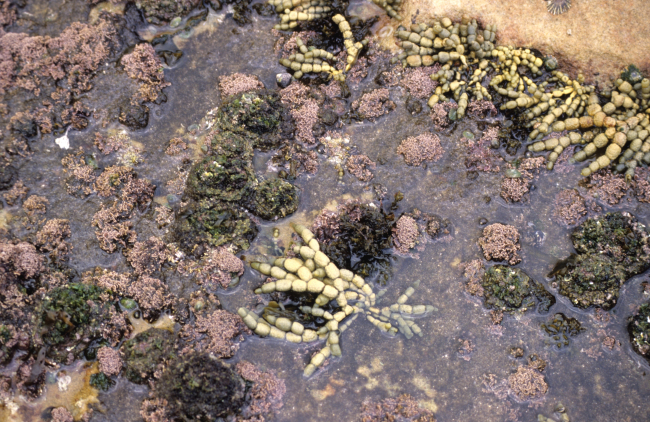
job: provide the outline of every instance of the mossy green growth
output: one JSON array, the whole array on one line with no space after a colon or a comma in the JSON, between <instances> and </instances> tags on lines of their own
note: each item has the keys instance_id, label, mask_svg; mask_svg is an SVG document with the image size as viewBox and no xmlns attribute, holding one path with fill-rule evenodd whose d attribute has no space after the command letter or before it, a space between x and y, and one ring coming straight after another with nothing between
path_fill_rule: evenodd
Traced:
<instances>
[{"instance_id":1,"label":"mossy green growth","mask_svg":"<svg viewBox=\"0 0 650 422\"><path fill-rule=\"evenodd\" d=\"M251 141L247 137L243 136L239 133L228 130L213 131L209 136L211 155L223 157L228 159L237 158L246 161L252 160L253 156L253 147Z\"/></svg>"},{"instance_id":2,"label":"mossy green growth","mask_svg":"<svg viewBox=\"0 0 650 422\"><path fill-rule=\"evenodd\" d=\"M251 241L257 234L257 228L246 213L234 204L206 199L194 201L188 205L188 209L179 217L175 234L183 250L192 251L198 245L206 245L219 246L229 243L240 249L248 249Z\"/></svg>"},{"instance_id":3,"label":"mossy green growth","mask_svg":"<svg viewBox=\"0 0 650 422\"><path fill-rule=\"evenodd\" d=\"M649 236L643 225L639 224L633 215L617 212L606 214L597 218L587 220L573 231L572 240L577 253L556 266L552 274L557 276L559 293L569 298L574 305L581 308L597 306L607 310L611 309L617 302L621 285L630 278L650 268L650 247L648 243Z\"/></svg>"},{"instance_id":4,"label":"mossy green growth","mask_svg":"<svg viewBox=\"0 0 650 422\"><path fill-rule=\"evenodd\" d=\"M293 131L293 125L287 111L280 100L280 96L275 92L267 90L258 90L237 95L230 98L222 106L217 117L219 125L222 129L237 133L251 141L253 147L265 151L278 147L283 139L288 139L288 135Z\"/></svg>"},{"instance_id":5,"label":"mossy green growth","mask_svg":"<svg viewBox=\"0 0 650 422\"><path fill-rule=\"evenodd\" d=\"M632 275L641 273L650 267L650 248L648 234L643 225L637 222L636 218L627 213L615 212L606 214L596 219L588 219L572 232L572 241L577 253L584 254L604 255L609 257L624 268L626 272Z\"/></svg>"},{"instance_id":6,"label":"mossy green growth","mask_svg":"<svg viewBox=\"0 0 650 422\"><path fill-rule=\"evenodd\" d=\"M91 375L89 383L90 385L98 390L102 391L106 391L114 385L115 381L103 373L99 372Z\"/></svg>"},{"instance_id":7,"label":"mossy green growth","mask_svg":"<svg viewBox=\"0 0 650 422\"><path fill-rule=\"evenodd\" d=\"M546 313L556 300L542 285L529 277L525 272L518 268L513 268L502 265L496 265L489 268L485 273L481 283L484 290L484 303L487 308L508 312L520 311L524 312L528 310L536 307L540 313Z\"/></svg>"},{"instance_id":8,"label":"mossy green growth","mask_svg":"<svg viewBox=\"0 0 650 422\"><path fill-rule=\"evenodd\" d=\"M287 181L280 179L270 179L262 182L253 188L253 193L251 197L250 202L247 206L253 214L268 220L285 217L293 213L297 210L299 203L299 189Z\"/></svg>"},{"instance_id":9,"label":"mossy green growth","mask_svg":"<svg viewBox=\"0 0 650 422\"><path fill-rule=\"evenodd\" d=\"M225 419L237 415L244 404L246 392L246 383L235 371L217 359L205 353L194 353L170 363L154 386L154 396L167 401L165 417L171 420L184 421L213 421Z\"/></svg>"},{"instance_id":10,"label":"mossy green growth","mask_svg":"<svg viewBox=\"0 0 650 422\"><path fill-rule=\"evenodd\" d=\"M188 191L193 197L198 198L206 197L226 201L237 201L241 199L255 181L255 175L250 160L238 158L230 158L225 155L210 155L203 158L194 165L190 172L187 183Z\"/></svg>"},{"instance_id":11,"label":"mossy green growth","mask_svg":"<svg viewBox=\"0 0 650 422\"><path fill-rule=\"evenodd\" d=\"M116 306L112 300L107 300L103 294L111 295L97 286L81 283L72 283L67 286L56 288L49 292L43 301L40 319L40 328L44 342L53 348L47 353L56 360L64 360L68 353L72 353L76 356L86 348L90 342L101 337L103 324L110 319L110 310Z\"/></svg>"},{"instance_id":12,"label":"mossy green growth","mask_svg":"<svg viewBox=\"0 0 650 422\"><path fill-rule=\"evenodd\" d=\"M642 356L650 363L650 303L644 303L639 308L635 315L631 316L628 321L628 330L632 346L637 353Z\"/></svg>"},{"instance_id":13,"label":"mossy green growth","mask_svg":"<svg viewBox=\"0 0 650 422\"><path fill-rule=\"evenodd\" d=\"M125 370L124 374L129 381L138 384L145 384L153 375L161 363L176 358L175 346L175 335L169 331L162 329L152 328L144 332L140 333L133 338L124 343L120 351L124 354Z\"/></svg>"}]
</instances>

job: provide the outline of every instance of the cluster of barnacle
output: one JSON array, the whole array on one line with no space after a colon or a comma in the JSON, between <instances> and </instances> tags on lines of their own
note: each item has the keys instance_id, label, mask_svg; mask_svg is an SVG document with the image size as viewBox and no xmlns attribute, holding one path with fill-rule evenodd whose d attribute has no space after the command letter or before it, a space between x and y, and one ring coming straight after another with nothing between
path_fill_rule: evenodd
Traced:
<instances>
[{"instance_id":1,"label":"cluster of barnacle","mask_svg":"<svg viewBox=\"0 0 650 422\"><path fill-rule=\"evenodd\" d=\"M549 335L553 344L559 349L565 346L568 346L570 342L569 338L579 334L585 330L577 319L568 317L561 313L558 313L553 316L552 320L547 323L542 323L540 327Z\"/></svg>"},{"instance_id":2,"label":"cluster of barnacle","mask_svg":"<svg viewBox=\"0 0 650 422\"><path fill-rule=\"evenodd\" d=\"M439 83L427 104L432 108L437 102L453 99L458 105L455 118L463 118L468 102L486 99L494 102L493 95L498 94L501 110L518 113L524 126L529 130L529 150L533 152L551 151L548 157L547 168L551 170L560 154L570 145L585 144L585 148L574 155L573 160L581 162L601 151L595 160L581 171L585 177L614 163L618 172L625 172L627 178L632 178L635 167L643 163L650 164L650 80L644 78L633 65L615 83L616 89L597 94L594 86L585 84L584 77L580 73L575 80L556 69L557 61L551 57L543 59L527 49L504 46L495 46L496 28L490 25L481 30L476 21L464 15L459 23L454 23L448 18L442 18L429 25L422 23L411 25L410 30L400 26L396 34L404 51L395 58L406 66L417 67L441 63L439 71L430 77ZM600 104L601 96L610 99L604 106ZM487 77L492 95L483 82ZM543 68L550 72L546 78L538 78L544 76ZM562 136L552 137L554 132Z\"/></svg>"},{"instance_id":3,"label":"cluster of barnacle","mask_svg":"<svg viewBox=\"0 0 650 422\"><path fill-rule=\"evenodd\" d=\"M269 0L268 3L273 6L280 15L281 23L274 26L275 30L290 30L296 28L300 22L306 22L327 17L329 12L333 9L327 5L331 2L324 0Z\"/></svg>"},{"instance_id":4,"label":"cluster of barnacle","mask_svg":"<svg viewBox=\"0 0 650 422\"><path fill-rule=\"evenodd\" d=\"M415 334L422 336L422 331L413 320L413 316L421 316L432 310L432 306L406 304L419 282L408 288L398 299L396 303L381 309L377 307L377 300L385 291L375 294L372 287L360 276L346 269L339 269L320 249L320 245L310 230L301 225L293 224L293 228L305 244L294 246L293 252L300 257L274 259L272 263L256 262L251 263L252 268L271 278L254 292L258 294L267 294L278 292L301 295L310 304L290 310L274 302L265 308L261 317L251 310L242 307L237 311L248 327L261 337L268 336L296 343L326 340L325 346L313 356L304 370L304 376L310 376L329 356L341 356L340 336L360 314L364 314L369 321L383 332L393 336L400 332L409 340Z\"/></svg>"}]
</instances>

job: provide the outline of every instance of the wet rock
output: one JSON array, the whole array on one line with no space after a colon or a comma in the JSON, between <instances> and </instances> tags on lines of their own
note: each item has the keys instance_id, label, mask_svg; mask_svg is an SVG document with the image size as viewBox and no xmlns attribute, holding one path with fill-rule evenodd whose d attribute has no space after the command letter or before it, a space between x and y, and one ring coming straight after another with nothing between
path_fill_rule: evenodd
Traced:
<instances>
[{"instance_id":1,"label":"wet rock","mask_svg":"<svg viewBox=\"0 0 650 422\"><path fill-rule=\"evenodd\" d=\"M531 279L528 275L518 268L512 268L501 265L496 265L489 268L485 273L481 282L484 292L484 303L487 308L508 312L520 311L524 312L535 307L541 313L546 313L555 302L555 298L539 283Z\"/></svg>"},{"instance_id":2,"label":"wet rock","mask_svg":"<svg viewBox=\"0 0 650 422\"><path fill-rule=\"evenodd\" d=\"M154 372L162 368L162 363L170 360L176 357L174 347L175 339L175 335L169 331L162 329L152 328L137 335L132 339L124 343L121 349L125 366L125 375L128 380L137 384L144 384L153 377Z\"/></svg>"},{"instance_id":3,"label":"wet rock","mask_svg":"<svg viewBox=\"0 0 650 422\"><path fill-rule=\"evenodd\" d=\"M18 172L13 166L7 165L0 165L0 190L6 190L10 189L13 185L15 181Z\"/></svg>"}]
</instances>

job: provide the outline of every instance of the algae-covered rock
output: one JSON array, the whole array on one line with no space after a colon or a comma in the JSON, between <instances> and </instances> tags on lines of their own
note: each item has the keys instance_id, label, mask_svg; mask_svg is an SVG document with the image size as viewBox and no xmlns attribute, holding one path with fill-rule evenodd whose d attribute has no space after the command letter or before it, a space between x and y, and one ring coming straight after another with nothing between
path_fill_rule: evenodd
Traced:
<instances>
[{"instance_id":1,"label":"algae-covered rock","mask_svg":"<svg viewBox=\"0 0 650 422\"><path fill-rule=\"evenodd\" d=\"M639 308L635 315L631 316L628 323L628 331L630 336L630 340L635 351L646 359L650 364L650 303L644 303Z\"/></svg>"},{"instance_id":2,"label":"algae-covered rock","mask_svg":"<svg viewBox=\"0 0 650 422\"><path fill-rule=\"evenodd\" d=\"M184 212L179 215L175 232L175 236L183 249L191 253L197 245L206 245L219 246L230 243L240 249L248 249L250 242L257 234L257 228L246 212L242 210L236 205L207 199L192 201Z\"/></svg>"},{"instance_id":3,"label":"algae-covered rock","mask_svg":"<svg viewBox=\"0 0 650 422\"><path fill-rule=\"evenodd\" d=\"M648 234L643 226L630 214L617 212L606 214L597 218L587 220L573 231L572 240L577 253L557 265L551 275L556 275L559 288L559 293L569 298L574 305L583 308L597 306L607 310L612 308L617 302L621 285L630 278L650 268L650 247L648 243Z\"/></svg>"},{"instance_id":4,"label":"algae-covered rock","mask_svg":"<svg viewBox=\"0 0 650 422\"><path fill-rule=\"evenodd\" d=\"M224 157L228 159L237 158L246 161L252 160L253 154L253 147L251 141L247 137L243 136L239 133L228 130L216 131L210 134L209 138L211 150L211 154L217 156Z\"/></svg>"},{"instance_id":5,"label":"algae-covered rock","mask_svg":"<svg viewBox=\"0 0 650 422\"><path fill-rule=\"evenodd\" d=\"M154 372L158 369L160 364L176 357L174 348L175 338L174 334L167 330L163 329L152 328L137 335L123 344L121 351L124 357L126 378L137 384L144 384L152 377Z\"/></svg>"},{"instance_id":6,"label":"algae-covered rock","mask_svg":"<svg viewBox=\"0 0 650 422\"><path fill-rule=\"evenodd\" d=\"M287 111L282 104L279 95L275 92L264 90L258 90L231 97L222 107L219 112L218 119L219 126L223 129L237 133L251 140L253 147L264 151L278 147L283 138L288 138L293 130L293 125Z\"/></svg>"},{"instance_id":7,"label":"algae-covered rock","mask_svg":"<svg viewBox=\"0 0 650 422\"><path fill-rule=\"evenodd\" d=\"M546 313L555 302L555 298L539 283L532 279L524 272L520 269L501 265L496 265L491 267L486 271L481 283L484 290L484 303L487 308L508 312L519 311L526 311L532 308L537 308L539 312Z\"/></svg>"},{"instance_id":8,"label":"algae-covered rock","mask_svg":"<svg viewBox=\"0 0 650 422\"><path fill-rule=\"evenodd\" d=\"M205 197L227 201L239 201L255 180L253 168L249 160L234 157L230 158L225 155L210 155L205 157L195 164L191 170L187 182L188 192L196 198Z\"/></svg>"},{"instance_id":9,"label":"algae-covered rock","mask_svg":"<svg viewBox=\"0 0 650 422\"><path fill-rule=\"evenodd\" d=\"M572 241L577 253L582 254L603 255L610 258L632 275L640 273L650 267L650 246L648 242L648 234L644 226L639 223L636 218L628 213L615 212L606 214L596 219L588 219L572 232Z\"/></svg>"},{"instance_id":10,"label":"algae-covered rock","mask_svg":"<svg viewBox=\"0 0 650 422\"><path fill-rule=\"evenodd\" d=\"M270 179L262 182L254 188L249 207L252 213L262 218L269 220L285 217L295 212L299 204L299 189L287 181L280 179Z\"/></svg>"},{"instance_id":11,"label":"algae-covered rock","mask_svg":"<svg viewBox=\"0 0 650 422\"><path fill-rule=\"evenodd\" d=\"M169 365L154 386L154 396L167 401L165 416L170 420L179 421L214 421L238 414L245 401L246 387L245 381L232 369L217 359L207 354L195 353L179 359Z\"/></svg>"},{"instance_id":12,"label":"algae-covered rock","mask_svg":"<svg viewBox=\"0 0 650 422\"><path fill-rule=\"evenodd\" d=\"M76 357L85 350L92 341L101 337L104 326L111 317L110 310L115 307L114 302L105 298L111 294L96 286L80 283L73 283L66 286L57 288L49 292L43 301L39 327L43 340L50 348L48 354L57 361L65 361L69 352Z\"/></svg>"},{"instance_id":13,"label":"algae-covered rock","mask_svg":"<svg viewBox=\"0 0 650 422\"><path fill-rule=\"evenodd\" d=\"M576 306L583 308L598 306L607 310L612 308L616 303L621 285L627 280L627 274L623 267L616 264L607 256L580 254L572 256L567 262L565 267L560 273L558 277L559 293L568 298Z\"/></svg>"}]
</instances>

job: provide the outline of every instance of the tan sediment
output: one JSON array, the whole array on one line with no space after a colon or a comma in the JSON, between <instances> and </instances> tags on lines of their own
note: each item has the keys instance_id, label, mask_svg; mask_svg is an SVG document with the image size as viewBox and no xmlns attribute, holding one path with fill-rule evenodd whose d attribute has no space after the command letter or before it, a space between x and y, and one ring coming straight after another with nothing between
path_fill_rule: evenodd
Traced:
<instances>
[{"instance_id":1,"label":"tan sediment","mask_svg":"<svg viewBox=\"0 0 650 422\"><path fill-rule=\"evenodd\" d=\"M540 0L405 0L400 12L405 26L409 26L418 11L416 21L423 21L430 18L446 16L457 22L464 13L484 24L494 24L498 25L497 44L534 48L545 54L552 54L558 59L561 69L574 77L579 69L590 82L606 83L629 64L635 64L643 71L650 70L650 54L647 54L645 40L650 39L650 3L646 0L574 0L569 11L560 15L551 15L546 8L546 1ZM382 44L391 49L396 49L393 36L382 38ZM396 28L400 24L393 20L390 24Z\"/></svg>"}]
</instances>

